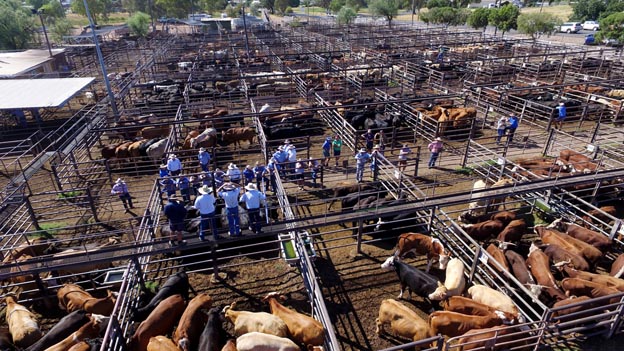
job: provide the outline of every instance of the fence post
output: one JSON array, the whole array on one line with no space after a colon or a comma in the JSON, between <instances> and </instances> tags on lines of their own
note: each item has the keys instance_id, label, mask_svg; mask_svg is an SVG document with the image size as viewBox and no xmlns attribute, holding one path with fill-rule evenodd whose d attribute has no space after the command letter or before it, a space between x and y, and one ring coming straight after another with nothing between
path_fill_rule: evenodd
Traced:
<instances>
[{"instance_id":1,"label":"fence post","mask_svg":"<svg viewBox=\"0 0 624 351\"><path fill-rule=\"evenodd\" d=\"M607 336L607 338L611 338L615 333L617 331L618 327L621 323L621 318L623 314L624 316L624 296L622 296L619 302L619 304L617 308L617 314L611 318L612 322L612 323L611 327Z\"/></svg>"},{"instance_id":2,"label":"fence post","mask_svg":"<svg viewBox=\"0 0 624 351\"><path fill-rule=\"evenodd\" d=\"M362 253L361 248L362 241L363 225L363 220L361 219L359 220L358 221L357 242L357 253L360 254Z\"/></svg>"},{"instance_id":3,"label":"fence post","mask_svg":"<svg viewBox=\"0 0 624 351\"><path fill-rule=\"evenodd\" d=\"M216 249L216 245L212 244L214 245L211 245L211 252L213 267L213 276L215 279L219 279L219 271L217 259Z\"/></svg>"},{"instance_id":4,"label":"fence post","mask_svg":"<svg viewBox=\"0 0 624 351\"><path fill-rule=\"evenodd\" d=\"M542 155L545 156L546 156L547 152L550 147L550 144L553 142L555 130L551 128L549 130L549 134L546 142L542 151ZM551 121L550 123L549 121L549 127L550 125Z\"/></svg>"},{"instance_id":5,"label":"fence post","mask_svg":"<svg viewBox=\"0 0 624 351\"><path fill-rule=\"evenodd\" d=\"M469 284L472 283L476 269L477 265L481 255L482 248L479 246L475 252L475 257L473 258L473 262L470 269L468 282Z\"/></svg>"},{"instance_id":6,"label":"fence post","mask_svg":"<svg viewBox=\"0 0 624 351\"><path fill-rule=\"evenodd\" d=\"M26 205L26 207L30 217L33 224L37 230L42 230L38 222L37 217L28 196L22 196L23 200Z\"/></svg>"},{"instance_id":7,"label":"fence post","mask_svg":"<svg viewBox=\"0 0 624 351\"><path fill-rule=\"evenodd\" d=\"M139 284L140 284L142 290L145 290L145 282L139 260L138 260L137 256L134 256L131 260L133 263L137 272L137 276L139 280Z\"/></svg>"},{"instance_id":8,"label":"fence post","mask_svg":"<svg viewBox=\"0 0 624 351\"><path fill-rule=\"evenodd\" d=\"M98 218L97 213L96 207L94 202L93 199L91 191L89 187L86 188L86 193L89 204L90 207L93 215L93 217L96 222L100 222Z\"/></svg>"},{"instance_id":9,"label":"fence post","mask_svg":"<svg viewBox=\"0 0 624 351\"><path fill-rule=\"evenodd\" d=\"M418 171L421 155L421 146L418 146L417 149L415 161L414 173L414 177L418 177Z\"/></svg>"},{"instance_id":10,"label":"fence post","mask_svg":"<svg viewBox=\"0 0 624 351\"><path fill-rule=\"evenodd\" d=\"M56 167L58 166L54 165L51 165L51 169L56 183L59 191L63 191L63 187L61 182L60 181L57 169Z\"/></svg>"},{"instance_id":11,"label":"fence post","mask_svg":"<svg viewBox=\"0 0 624 351\"><path fill-rule=\"evenodd\" d=\"M463 157L462 156L461 166L462 168L466 167L466 165L468 161L468 155L470 147L470 143L473 141L470 138L466 144L466 146Z\"/></svg>"}]
</instances>

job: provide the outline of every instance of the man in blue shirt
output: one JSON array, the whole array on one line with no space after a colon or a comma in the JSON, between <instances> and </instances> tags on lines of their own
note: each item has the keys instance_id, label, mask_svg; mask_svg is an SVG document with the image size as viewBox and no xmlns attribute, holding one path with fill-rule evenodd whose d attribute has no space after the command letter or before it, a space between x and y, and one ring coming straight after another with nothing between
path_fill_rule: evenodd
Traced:
<instances>
[{"instance_id":1,"label":"man in blue shirt","mask_svg":"<svg viewBox=\"0 0 624 351\"><path fill-rule=\"evenodd\" d=\"M508 132L508 138L507 142L510 143L512 142L515 132L518 127L519 122L518 117L511 113L508 119L508 124L507 128Z\"/></svg>"},{"instance_id":2,"label":"man in blue shirt","mask_svg":"<svg viewBox=\"0 0 624 351\"><path fill-rule=\"evenodd\" d=\"M180 191L180 193L185 205L190 203L190 196L191 188L190 190L191 185L189 179L184 175L180 175L180 176L177 180L177 187Z\"/></svg>"},{"instance_id":3,"label":"man in blue shirt","mask_svg":"<svg viewBox=\"0 0 624 351\"><path fill-rule=\"evenodd\" d=\"M186 217L187 211L185 207L182 203L178 202L176 197L177 196L173 195L169 198L169 202L164 206L164 214L168 217L169 224L171 231L171 235L169 243L172 245L176 245L176 240L181 245L186 243L183 239L182 232L185 228L184 225L184 221Z\"/></svg>"},{"instance_id":4,"label":"man in blue shirt","mask_svg":"<svg viewBox=\"0 0 624 351\"><path fill-rule=\"evenodd\" d=\"M567 110L565 104L561 101L558 106L556 108L558 111L558 116L555 122L555 128L561 130L562 128L563 122L567 116Z\"/></svg>"},{"instance_id":5,"label":"man in blue shirt","mask_svg":"<svg viewBox=\"0 0 624 351\"><path fill-rule=\"evenodd\" d=\"M365 165L371 157L367 152L365 148L363 148L355 155L356 163L356 179L359 184L362 181Z\"/></svg>"},{"instance_id":6,"label":"man in blue shirt","mask_svg":"<svg viewBox=\"0 0 624 351\"><path fill-rule=\"evenodd\" d=\"M209 152L207 152L205 148L201 147L198 156L198 158L202 172L206 172L209 171L209 167L211 158L211 156Z\"/></svg>"},{"instance_id":7,"label":"man in blue shirt","mask_svg":"<svg viewBox=\"0 0 624 351\"><path fill-rule=\"evenodd\" d=\"M245 186L246 192L240 196L239 202L244 202L246 206L249 218L250 230L255 234L261 234L261 227L260 208L261 204L265 204L266 200L266 196L262 193L258 191L254 183L250 183Z\"/></svg>"},{"instance_id":8,"label":"man in blue shirt","mask_svg":"<svg viewBox=\"0 0 624 351\"><path fill-rule=\"evenodd\" d=\"M166 193L168 198L175 196L176 190L176 184L174 180L170 177L164 177L166 178L162 179L160 183L162 187L162 193Z\"/></svg>"},{"instance_id":9,"label":"man in blue shirt","mask_svg":"<svg viewBox=\"0 0 624 351\"><path fill-rule=\"evenodd\" d=\"M330 151L332 147L332 138L328 136L322 145L322 151L324 159L323 162L323 166L328 167L330 159Z\"/></svg>"},{"instance_id":10,"label":"man in blue shirt","mask_svg":"<svg viewBox=\"0 0 624 351\"><path fill-rule=\"evenodd\" d=\"M231 182L225 182L218 190L218 196L223 199L224 199L226 207L226 214L228 222L229 230L229 235L233 237L241 236L240 223L238 207L239 198L240 190L239 185L235 184Z\"/></svg>"},{"instance_id":11,"label":"man in blue shirt","mask_svg":"<svg viewBox=\"0 0 624 351\"><path fill-rule=\"evenodd\" d=\"M266 168L263 164L258 161L256 161L255 166L253 169L256 181L256 185L258 189L262 189L263 192L266 191L267 186L267 181L266 177L268 173L267 169Z\"/></svg>"},{"instance_id":12,"label":"man in blue shirt","mask_svg":"<svg viewBox=\"0 0 624 351\"><path fill-rule=\"evenodd\" d=\"M203 241L205 240L205 235L209 228L216 242L219 238L217 228L217 224L215 216L215 204L216 200L213 194L213 189L205 184L199 190L200 196L197 197L194 203L194 207L199 211L201 217L199 238Z\"/></svg>"}]
</instances>

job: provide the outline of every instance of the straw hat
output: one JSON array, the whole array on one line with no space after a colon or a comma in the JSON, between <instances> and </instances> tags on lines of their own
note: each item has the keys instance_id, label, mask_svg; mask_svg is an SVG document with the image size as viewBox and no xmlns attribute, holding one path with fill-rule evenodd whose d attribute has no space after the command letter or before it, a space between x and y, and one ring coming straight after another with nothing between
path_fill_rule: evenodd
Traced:
<instances>
[{"instance_id":1,"label":"straw hat","mask_svg":"<svg viewBox=\"0 0 624 351\"><path fill-rule=\"evenodd\" d=\"M175 159L176 157L176 155L175 154L171 154L169 157L169 159Z\"/></svg>"},{"instance_id":2,"label":"straw hat","mask_svg":"<svg viewBox=\"0 0 624 351\"><path fill-rule=\"evenodd\" d=\"M213 192L213 188L207 185L205 185L198 189L198 191L202 194L209 194Z\"/></svg>"},{"instance_id":3,"label":"straw hat","mask_svg":"<svg viewBox=\"0 0 624 351\"><path fill-rule=\"evenodd\" d=\"M252 183L248 183L245 187L246 190L257 190L257 189L256 185Z\"/></svg>"},{"instance_id":4,"label":"straw hat","mask_svg":"<svg viewBox=\"0 0 624 351\"><path fill-rule=\"evenodd\" d=\"M202 146L199 150L201 151L199 152L204 152L207 150L203 147Z\"/></svg>"}]
</instances>

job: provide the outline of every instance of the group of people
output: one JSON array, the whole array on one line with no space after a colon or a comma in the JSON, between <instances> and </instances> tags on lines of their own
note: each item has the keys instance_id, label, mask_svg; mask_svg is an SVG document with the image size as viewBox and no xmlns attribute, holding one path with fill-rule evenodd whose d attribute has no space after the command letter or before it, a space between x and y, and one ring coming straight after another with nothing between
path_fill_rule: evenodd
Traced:
<instances>
[{"instance_id":1,"label":"group of people","mask_svg":"<svg viewBox=\"0 0 624 351\"><path fill-rule=\"evenodd\" d=\"M497 122L497 133L496 144L500 145L501 140L504 135L507 134L507 143L512 143L514 135L519 123L518 117L512 113L507 116L501 116Z\"/></svg>"},{"instance_id":2,"label":"group of people","mask_svg":"<svg viewBox=\"0 0 624 351\"><path fill-rule=\"evenodd\" d=\"M311 178L313 183L313 187L317 187L317 182L320 178L321 168L321 164L315 159L304 159L297 157L297 153L295 145L291 144L289 139L285 139L284 145L280 145L272 155L267 168L268 169L269 183L274 193L277 187L276 180L276 173L283 177L289 177L295 181L299 190L304 190L305 182L305 173L307 169L311 169ZM337 166L342 144L342 142L337 135L336 139L331 143L329 147L333 147ZM323 161L323 165L329 164L329 149L327 149L327 156ZM327 137L323 146L323 154L326 155L325 146L331 138Z\"/></svg>"}]
</instances>

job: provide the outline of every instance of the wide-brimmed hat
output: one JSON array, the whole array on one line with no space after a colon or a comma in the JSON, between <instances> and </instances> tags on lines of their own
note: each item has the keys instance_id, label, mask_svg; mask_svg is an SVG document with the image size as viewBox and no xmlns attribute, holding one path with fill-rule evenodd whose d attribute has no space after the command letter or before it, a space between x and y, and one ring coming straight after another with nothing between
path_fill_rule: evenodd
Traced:
<instances>
[{"instance_id":1,"label":"wide-brimmed hat","mask_svg":"<svg viewBox=\"0 0 624 351\"><path fill-rule=\"evenodd\" d=\"M202 194L209 194L213 192L213 188L207 185L205 185L201 187L197 190Z\"/></svg>"},{"instance_id":2,"label":"wide-brimmed hat","mask_svg":"<svg viewBox=\"0 0 624 351\"><path fill-rule=\"evenodd\" d=\"M291 145L288 146L288 150L296 149L296 147L295 146L291 144Z\"/></svg>"},{"instance_id":3,"label":"wide-brimmed hat","mask_svg":"<svg viewBox=\"0 0 624 351\"><path fill-rule=\"evenodd\" d=\"M123 183L123 179L122 178L118 178L116 181L116 183Z\"/></svg>"},{"instance_id":4,"label":"wide-brimmed hat","mask_svg":"<svg viewBox=\"0 0 624 351\"><path fill-rule=\"evenodd\" d=\"M361 148L359 152L362 153L362 152L366 152L367 150L365 148Z\"/></svg>"},{"instance_id":5,"label":"wide-brimmed hat","mask_svg":"<svg viewBox=\"0 0 624 351\"><path fill-rule=\"evenodd\" d=\"M330 141L332 140L331 136L327 136L325 140Z\"/></svg>"},{"instance_id":6,"label":"wide-brimmed hat","mask_svg":"<svg viewBox=\"0 0 624 351\"><path fill-rule=\"evenodd\" d=\"M564 106L565 104L562 102L559 103L560 106Z\"/></svg>"},{"instance_id":7,"label":"wide-brimmed hat","mask_svg":"<svg viewBox=\"0 0 624 351\"><path fill-rule=\"evenodd\" d=\"M234 183L228 182L223 185L223 189L227 191L233 190L237 187L233 184Z\"/></svg>"},{"instance_id":8,"label":"wide-brimmed hat","mask_svg":"<svg viewBox=\"0 0 624 351\"><path fill-rule=\"evenodd\" d=\"M228 169L238 169L238 168L234 163L230 163L228 166Z\"/></svg>"},{"instance_id":9,"label":"wide-brimmed hat","mask_svg":"<svg viewBox=\"0 0 624 351\"><path fill-rule=\"evenodd\" d=\"M257 186L256 185L252 183L248 183L245 187L246 190L257 190Z\"/></svg>"},{"instance_id":10,"label":"wide-brimmed hat","mask_svg":"<svg viewBox=\"0 0 624 351\"><path fill-rule=\"evenodd\" d=\"M199 150L201 151L199 152L204 152L207 150L203 147L202 146Z\"/></svg>"},{"instance_id":11,"label":"wide-brimmed hat","mask_svg":"<svg viewBox=\"0 0 624 351\"><path fill-rule=\"evenodd\" d=\"M380 146L378 145L376 145L372 148L375 149L380 149Z\"/></svg>"},{"instance_id":12,"label":"wide-brimmed hat","mask_svg":"<svg viewBox=\"0 0 624 351\"><path fill-rule=\"evenodd\" d=\"M436 141L440 141L443 140L439 137L436 137L435 139Z\"/></svg>"},{"instance_id":13,"label":"wide-brimmed hat","mask_svg":"<svg viewBox=\"0 0 624 351\"><path fill-rule=\"evenodd\" d=\"M169 154L169 159L175 159L176 157L176 155L175 154L171 154L170 156Z\"/></svg>"}]
</instances>

